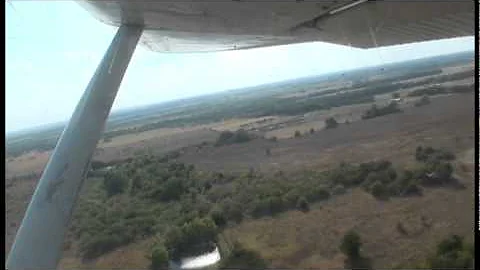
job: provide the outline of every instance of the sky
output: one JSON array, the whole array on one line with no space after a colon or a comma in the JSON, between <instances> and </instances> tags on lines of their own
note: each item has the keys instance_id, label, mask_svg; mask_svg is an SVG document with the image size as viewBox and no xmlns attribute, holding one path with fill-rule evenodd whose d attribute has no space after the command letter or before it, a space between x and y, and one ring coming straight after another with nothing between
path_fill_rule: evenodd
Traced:
<instances>
[{"instance_id":1,"label":"sky","mask_svg":"<svg viewBox=\"0 0 480 270\"><path fill-rule=\"evenodd\" d=\"M298 78L365 66L371 66L474 49L474 36L453 39L362 50L349 47L317 42L238 51L192 54L154 53L140 46L137 47L123 80L113 106L113 111L133 107L272 82ZM114 35L117 29L99 22L74 1L10 1L6 6L6 85L5 100L6 104L5 125L6 133L51 123L68 120Z\"/></svg>"}]
</instances>

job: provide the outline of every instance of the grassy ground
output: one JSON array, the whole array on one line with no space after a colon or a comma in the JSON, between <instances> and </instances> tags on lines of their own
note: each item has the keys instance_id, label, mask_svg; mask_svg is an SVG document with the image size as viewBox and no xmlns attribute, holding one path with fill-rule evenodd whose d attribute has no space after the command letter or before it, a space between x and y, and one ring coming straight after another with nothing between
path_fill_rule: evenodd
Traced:
<instances>
[{"instance_id":1,"label":"grassy ground","mask_svg":"<svg viewBox=\"0 0 480 270\"><path fill-rule=\"evenodd\" d=\"M337 165L341 161L360 162L376 158L385 158L401 166L408 166L411 162L415 147L420 144L449 149L458 156L456 172L467 189L459 190L441 188L429 189L424 196L406 199L396 198L386 202L379 202L363 191L358 189L322 204L313 205L310 213L291 211L280 215L274 219L270 218L246 222L225 232L239 240L247 247L258 251L277 267L304 267L343 268L343 258L338 251L339 241L344 232L351 228L357 228L365 244L363 250L364 254L372 258L375 267L387 268L421 259L434 249L436 241L450 233L457 233L472 239L474 202L473 191L474 99L472 94L461 94L434 98L429 106L407 109L404 113L394 114L341 126L336 129L323 131L301 138L280 140L276 143L261 139L247 143L222 147L188 148L180 160L206 170L245 171L253 167L264 171L299 169L303 167L322 169ZM120 248L92 262L82 262L77 258L74 247L66 252L61 264L64 269L81 266L94 269L119 267L144 268L148 266L148 260L144 257L151 239ZM158 140L155 136L142 138L143 142L133 142L125 139L130 150L122 146L107 147L96 157L108 159L121 155L125 157L133 154L135 149L174 147L216 138L217 132L207 130L189 132L173 141L166 135ZM6 183L7 223L5 248L7 253L33 190L36 179ZM38 160L47 160L47 156L33 158L24 156L7 163L7 170L15 172L42 168ZM400 235L396 229L397 222L402 222L410 235ZM432 225L428 228L422 227L422 215ZM272 155L267 157L264 152L267 147L271 148Z\"/></svg>"}]
</instances>

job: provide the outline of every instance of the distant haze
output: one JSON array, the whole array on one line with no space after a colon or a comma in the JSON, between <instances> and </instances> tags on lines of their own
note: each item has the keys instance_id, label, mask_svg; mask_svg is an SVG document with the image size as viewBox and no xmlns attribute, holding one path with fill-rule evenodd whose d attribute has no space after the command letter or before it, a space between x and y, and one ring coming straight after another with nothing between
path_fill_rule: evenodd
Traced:
<instances>
[{"instance_id":1,"label":"distant haze","mask_svg":"<svg viewBox=\"0 0 480 270\"><path fill-rule=\"evenodd\" d=\"M457 52L474 50L474 36L365 50L317 42L231 52L195 54L160 54L147 51L142 47L138 47L125 76L114 105L115 110L221 91L272 82L327 73L366 66L373 66L387 63ZM115 33L116 29L99 22L74 2L66 1L14 1L12 5L6 3L6 131L9 132L54 122L63 121L69 118Z\"/></svg>"}]
</instances>

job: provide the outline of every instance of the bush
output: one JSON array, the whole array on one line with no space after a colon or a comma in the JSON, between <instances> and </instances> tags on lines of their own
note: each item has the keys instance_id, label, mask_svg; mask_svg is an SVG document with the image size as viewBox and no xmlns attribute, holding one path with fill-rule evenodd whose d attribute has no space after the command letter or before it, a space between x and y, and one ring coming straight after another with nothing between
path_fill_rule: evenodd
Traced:
<instances>
[{"instance_id":1,"label":"bush","mask_svg":"<svg viewBox=\"0 0 480 270\"><path fill-rule=\"evenodd\" d=\"M227 131L225 131L221 132L215 144L215 146L219 146L232 144L248 142L254 138L249 133L242 129L239 130L235 132Z\"/></svg>"},{"instance_id":2,"label":"bush","mask_svg":"<svg viewBox=\"0 0 480 270\"><path fill-rule=\"evenodd\" d=\"M378 199L384 199L388 198L389 194L389 190L388 189L383 183L379 182L375 182L371 187L371 194Z\"/></svg>"},{"instance_id":3,"label":"bush","mask_svg":"<svg viewBox=\"0 0 480 270\"><path fill-rule=\"evenodd\" d=\"M370 109L369 109L362 115L362 119L368 119L377 117L385 115L400 112L402 111L398 108L398 104L396 102L392 102L386 106L380 108L373 104Z\"/></svg>"},{"instance_id":4,"label":"bush","mask_svg":"<svg viewBox=\"0 0 480 270\"><path fill-rule=\"evenodd\" d=\"M360 248L362 244L360 238L360 237L356 231L350 230L344 236L341 243L340 247L340 251L345 254L348 258L352 259L361 257L360 256Z\"/></svg>"},{"instance_id":5,"label":"bush","mask_svg":"<svg viewBox=\"0 0 480 270\"><path fill-rule=\"evenodd\" d=\"M426 147L418 146L416 149L415 156L416 160L422 162L428 162L433 163L443 161L450 161L455 159L455 155L452 153L446 150L442 149L435 149L431 147Z\"/></svg>"},{"instance_id":6,"label":"bush","mask_svg":"<svg viewBox=\"0 0 480 270\"><path fill-rule=\"evenodd\" d=\"M310 210L309 205L307 201L304 197L302 197L298 199L297 204L297 209L301 210L299 211L308 212Z\"/></svg>"},{"instance_id":7,"label":"bush","mask_svg":"<svg viewBox=\"0 0 480 270\"><path fill-rule=\"evenodd\" d=\"M158 195L160 200L167 201L178 200L182 194L185 190L184 183L180 180L182 179L172 178L167 181L159 190Z\"/></svg>"},{"instance_id":8,"label":"bush","mask_svg":"<svg viewBox=\"0 0 480 270\"><path fill-rule=\"evenodd\" d=\"M296 138L301 137L301 132L297 130L296 130L294 134L295 139Z\"/></svg>"},{"instance_id":9,"label":"bush","mask_svg":"<svg viewBox=\"0 0 480 270\"><path fill-rule=\"evenodd\" d=\"M434 269L462 269L473 268L474 255L474 250L473 246L465 243L464 242L463 238L457 235L452 235L442 241L438 244L436 254L430 257L428 261L429 266Z\"/></svg>"},{"instance_id":10,"label":"bush","mask_svg":"<svg viewBox=\"0 0 480 270\"><path fill-rule=\"evenodd\" d=\"M315 188L310 188L306 193L306 199L313 202L316 201L325 200L329 198L330 196L330 195L329 191L324 188L320 187L313 187Z\"/></svg>"},{"instance_id":11,"label":"bush","mask_svg":"<svg viewBox=\"0 0 480 270\"><path fill-rule=\"evenodd\" d=\"M402 196L421 195L422 193L422 191L418 185L411 183L405 187L401 193Z\"/></svg>"},{"instance_id":12,"label":"bush","mask_svg":"<svg viewBox=\"0 0 480 270\"><path fill-rule=\"evenodd\" d=\"M154 270L167 269L168 267L169 260L168 255L168 253L164 246L157 246L152 250L151 257L151 269Z\"/></svg>"},{"instance_id":13,"label":"bush","mask_svg":"<svg viewBox=\"0 0 480 270\"><path fill-rule=\"evenodd\" d=\"M332 117L330 117L325 120L325 125L326 129L335 128L338 126L338 122Z\"/></svg>"},{"instance_id":14,"label":"bush","mask_svg":"<svg viewBox=\"0 0 480 270\"><path fill-rule=\"evenodd\" d=\"M101 234L93 237L86 239L80 243L80 250L84 258L88 259L92 259L97 257L107 252L111 251L120 246L129 242L128 239L124 239L118 235Z\"/></svg>"},{"instance_id":15,"label":"bush","mask_svg":"<svg viewBox=\"0 0 480 270\"><path fill-rule=\"evenodd\" d=\"M109 171L104 175L104 179L103 183L108 196L112 196L123 192L126 188L128 184L128 180L123 176L121 172L119 173L114 173Z\"/></svg>"},{"instance_id":16,"label":"bush","mask_svg":"<svg viewBox=\"0 0 480 270\"><path fill-rule=\"evenodd\" d=\"M220 228L223 227L227 224L227 219L225 215L221 209L219 208L214 208L211 213L210 215L216 226Z\"/></svg>"},{"instance_id":17,"label":"bush","mask_svg":"<svg viewBox=\"0 0 480 270\"><path fill-rule=\"evenodd\" d=\"M214 222L209 218L196 218L189 222L183 224L180 228L176 227L170 229L166 234L165 243L171 258L175 260L185 256L194 256L209 251L213 250L217 235L217 228Z\"/></svg>"}]
</instances>

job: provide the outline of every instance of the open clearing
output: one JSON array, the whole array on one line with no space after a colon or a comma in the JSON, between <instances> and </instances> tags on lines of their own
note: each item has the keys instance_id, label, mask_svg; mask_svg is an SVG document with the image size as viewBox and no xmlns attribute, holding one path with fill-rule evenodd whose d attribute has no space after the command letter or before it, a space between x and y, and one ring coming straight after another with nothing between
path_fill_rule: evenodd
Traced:
<instances>
[{"instance_id":1,"label":"open clearing","mask_svg":"<svg viewBox=\"0 0 480 270\"><path fill-rule=\"evenodd\" d=\"M299 138L286 139L273 142L263 139L257 139L249 143L232 145L221 147L206 147L199 150L195 148L190 148L179 158L182 162L194 164L202 169L218 171L246 171L252 168L267 171L279 169L285 170L306 167L312 167L316 168L335 165L342 161L351 162L361 162L367 160L385 158L397 162L407 162L414 152L415 147L422 144L445 148L455 152L464 151L474 147L474 101L472 93L434 97L431 104L423 107L410 107L403 112L367 120L357 121L347 125L341 125L336 129L324 130ZM265 156L266 148L271 148L271 156Z\"/></svg>"}]
</instances>

